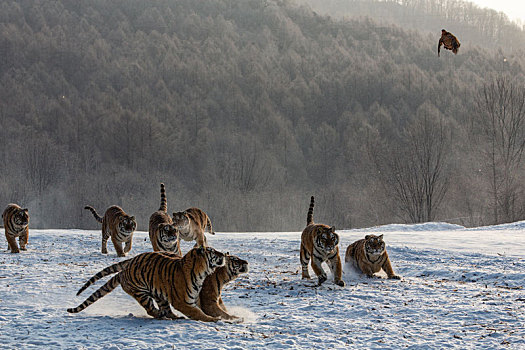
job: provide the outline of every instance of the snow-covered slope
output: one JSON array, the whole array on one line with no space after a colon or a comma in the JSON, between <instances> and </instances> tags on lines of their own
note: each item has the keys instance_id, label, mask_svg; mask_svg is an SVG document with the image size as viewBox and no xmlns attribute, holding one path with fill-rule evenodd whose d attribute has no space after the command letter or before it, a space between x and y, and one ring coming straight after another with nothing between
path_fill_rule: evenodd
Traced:
<instances>
[{"instance_id":1,"label":"snow-covered slope","mask_svg":"<svg viewBox=\"0 0 525 350\"><path fill-rule=\"evenodd\" d=\"M31 230L29 250L16 255L0 250L0 348L5 349L57 348L120 349L170 349L177 348L200 349L302 348L446 348L525 348L525 238L524 223L474 229L441 223L432 223L421 225L392 225L367 229L342 231L340 247L343 259L347 245L369 233L383 233L394 268L403 278L399 281L382 278L367 279L345 265L346 288L337 287L330 280L320 287L315 287L315 280L301 281L299 258L300 232L280 233L219 233L209 237L209 243L219 250L237 255L249 261L251 271L225 287L222 299L235 315L244 317L245 322L238 324L197 322L189 320L154 320L130 297L120 287L79 314L67 314L66 308L76 306L103 283L98 283L76 298L76 290L94 273L119 260L110 243L107 257L100 253L100 232L80 230ZM136 232L132 256L152 249L146 232ZM187 251L192 245L184 243L183 250Z\"/></svg>"}]
</instances>

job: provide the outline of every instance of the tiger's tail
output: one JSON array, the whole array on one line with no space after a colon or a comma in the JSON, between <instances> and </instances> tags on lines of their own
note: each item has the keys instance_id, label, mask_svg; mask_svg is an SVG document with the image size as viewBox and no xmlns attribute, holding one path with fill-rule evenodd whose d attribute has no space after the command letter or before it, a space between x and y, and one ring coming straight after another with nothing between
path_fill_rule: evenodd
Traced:
<instances>
[{"instance_id":1,"label":"tiger's tail","mask_svg":"<svg viewBox=\"0 0 525 350\"><path fill-rule=\"evenodd\" d=\"M79 290L76 295L78 296L80 294L91 285L100 279L104 277L121 271L128 266L131 259L129 259L117 263L107 267L91 277Z\"/></svg>"},{"instance_id":2,"label":"tiger's tail","mask_svg":"<svg viewBox=\"0 0 525 350\"><path fill-rule=\"evenodd\" d=\"M161 200L160 204L159 211L167 212L167 200L164 183L161 183L160 186Z\"/></svg>"},{"instance_id":3,"label":"tiger's tail","mask_svg":"<svg viewBox=\"0 0 525 350\"><path fill-rule=\"evenodd\" d=\"M211 221L209 217L207 217L206 228L210 234L216 235L215 234L215 232L213 232L212 225Z\"/></svg>"},{"instance_id":4,"label":"tiger's tail","mask_svg":"<svg viewBox=\"0 0 525 350\"><path fill-rule=\"evenodd\" d=\"M94 216L96 220L100 223L102 223L102 217L100 217L94 208L90 206L86 206L83 208L91 211L91 212Z\"/></svg>"},{"instance_id":5,"label":"tiger's tail","mask_svg":"<svg viewBox=\"0 0 525 350\"><path fill-rule=\"evenodd\" d=\"M101 298L115 289L120 283L120 273L114 276L100 288L96 291L81 304L75 308L68 308L66 312L73 313L77 313L83 310Z\"/></svg>"},{"instance_id":6,"label":"tiger's tail","mask_svg":"<svg viewBox=\"0 0 525 350\"><path fill-rule=\"evenodd\" d=\"M311 196L311 199L309 208L307 216L307 226L314 223L313 217L314 201L314 196Z\"/></svg>"}]
</instances>

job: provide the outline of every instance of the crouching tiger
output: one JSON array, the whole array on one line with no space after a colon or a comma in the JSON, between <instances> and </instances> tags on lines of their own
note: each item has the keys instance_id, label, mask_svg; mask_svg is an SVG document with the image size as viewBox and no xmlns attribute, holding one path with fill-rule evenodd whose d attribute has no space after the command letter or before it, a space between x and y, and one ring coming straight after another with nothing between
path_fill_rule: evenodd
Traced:
<instances>
[{"instance_id":1,"label":"crouching tiger","mask_svg":"<svg viewBox=\"0 0 525 350\"><path fill-rule=\"evenodd\" d=\"M348 246L346 251L345 258L345 263L351 263L369 277L383 269L390 279L400 279L400 277L395 274L390 261L383 238L382 234L378 236L374 235L366 235L364 239L358 240Z\"/></svg>"},{"instance_id":2,"label":"crouching tiger","mask_svg":"<svg viewBox=\"0 0 525 350\"><path fill-rule=\"evenodd\" d=\"M22 250L26 250L26 245L28 242L28 230L29 218L28 209L22 208L16 204L9 204L5 209L2 215L5 230L5 234L8 244L9 250L13 253L18 253ZM17 236L19 238L20 248L18 246L16 240Z\"/></svg>"},{"instance_id":3,"label":"crouching tiger","mask_svg":"<svg viewBox=\"0 0 525 350\"><path fill-rule=\"evenodd\" d=\"M318 277L318 284L320 285L327 280L327 276L321 265L323 262L327 262L330 269L334 277L334 283L340 286L345 286L342 276L342 266L338 248L339 237L335 232L335 227L322 224L315 224L313 220L314 198L312 195L307 217L307 227L302 231L300 251L300 260L302 268L302 278L310 279L308 268L308 264L311 257L311 266Z\"/></svg>"},{"instance_id":4,"label":"crouching tiger","mask_svg":"<svg viewBox=\"0 0 525 350\"><path fill-rule=\"evenodd\" d=\"M203 311L206 314L213 317L220 317L221 319L242 321L243 319L229 314L225 306L221 296L221 292L224 285L232 281L240 275L240 274L248 272L248 262L232 255L226 254L225 257L226 261L224 266L217 268L214 273L207 277L204 282L197 303Z\"/></svg>"},{"instance_id":5,"label":"crouching tiger","mask_svg":"<svg viewBox=\"0 0 525 350\"><path fill-rule=\"evenodd\" d=\"M102 242L101 251L103 254L107 254L107 242L110 237L117 253L118 257L124 257L131 250L133 234L136 228L136 224L135 217L127 214L118 206L112 206L107 209L103 218L99 216L95 209L90 206L86 206L84 209L90 210L97 221L102 224ZM122 243L126 243L124 249L122 247Z\"/></svg>"},{"instance_id":6,"label":"crouching tiger","mask_svg":"<svg viewBox=\"0 0 525 350\"><path fill-rule=\"evenodd\" d=\"M201 291L197 300L197 304L202 310L207 315L220 318L226 320L230 320L243 321L243 319L229 314L225 306L221 296L222 288L228 283L234 280L241 274L248 272L248 262L236 256L225 253L225 265L216 269L213 273L205 278ZM163 252L161 253L171 257L177 257L176 253L168 252Z\"/></svg>"},{"instance_id":7,"label":"crouching tiger","mask_svg":"<svg viewBox=\"0 0 525 350\"><path fill-rule=\"evenodd\" d=\"M100 278L116 273L113 277L76 308L66 309L71 313L78 313L112 291L120 284L123 290L136 299L149 315L155 318L165 318L176 319L181 318L172 312L170 305L189 318L194 320L210 322L219 320L219 318L206 315L196 304L205 278L212 273L217 267L224 266L225 262L224 254L210 247L206 248L200 247L191 250L182 257L173 257L161 252L155 252L143 253L131 259L114 264L104 269L89 279L79 291L77 295ZM159 307L155 307L154 300Z\"/></svg>"}]
</instances>

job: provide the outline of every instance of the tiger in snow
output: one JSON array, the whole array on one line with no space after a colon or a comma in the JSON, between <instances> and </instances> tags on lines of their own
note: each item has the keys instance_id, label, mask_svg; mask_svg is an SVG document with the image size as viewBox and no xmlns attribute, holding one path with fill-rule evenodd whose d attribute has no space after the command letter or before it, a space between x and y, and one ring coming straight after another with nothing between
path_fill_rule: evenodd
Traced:
<instances>
[{"instance_id":1,"label":"tiger in snow","mask_svg":"<svg viewBox=\"0 0 525 350\"><path fill-rule=\"evenodd\" d=\"M177 229L173 224L172 218L167 213L167 201L165 189L165 184L160 183L161 200L159 209L150 216L149 225L149 236L154 251L166 251L173 252L182 257L179 234Z\"/></svg>"},{"instance_id":2,"label":"tiger in snow","mask_svg":"<svg viewBox=\"0 0 525 350\"><path fill-rule=\"evenodd\" d=\"M90 206L86 206L84 209L90 210L98 222L102 224L102 244L101 251L103 254L107 254L107 242L110 236L118 256L121 257L125 257L132 247L132 238L137 225L134 217L127 214L118 206L111 206L106 211L103 218L99 216L95 209ZM122 243L126 243L124 249L122 247Z\"/></svg>"},{"instance_id":3,"label":"tiger in snow","mask_svg":"<svg viewBox=\"0 0 525 350\"><path fill-rule=\"evenodd\" d=\"M248 272L248 262L233 255L226 254L225 257L226 261L224 266L217 268L214 273L208 276L205 280L197 302L204 313L210 316L228 320L237 320L242 321L243 319L229 314L225 306L221 296L221 292L224 285L237 278L240 274Z\"/></svg>"},{"instance_id":4,"label":"tiger in snow","mask_svg":"<svg viewBox=\"0 0 525 350\"><path fill-rule=\"evenodd\" d=\"M173 223L178 230L180 238L186 241L196 241L196 246L206 246L207 241L204 232L206 231L214 235L210 218L208 216L205 212L198 208L193 207L181 212L173 212Z\"/></svg>"},{"instance_id":5,"label":"tiger in snow","mask_svg":"<svg viewBox=\"0 0 525 350\"><path fill-rule=\"evenodd\" d=\"M16 204L8 204L2 214L3 222L5 230L5 235L8 243L8 247L11 253L20 253L20 250L27 250L26 246L28 242L28 232L29 216L27 208L22 208ZM18 246L16 240L17 236L19 240L20 248Z\"/></svg>"},{"instance_id":6,"label":"tiger in snow","mask_svg":"<svg viewBox=\"0 0 525 350\"><path fill-rule=\"evenodd\" d=\"M358 240L348 246L345 255L345 263L351 263L370 278L376 273L383 269L386 273L389 279L400 279L400 277L394 273L383 239L383 234L378 236L370 234L372 235L366 235L364 239Z\"/></svg>"},{"instance_id":7,"label":"tiger in snow","mask_svg":"<svg viewBox=\"0 0 525 350\"><path fill-rule=\"evenodd\" d=\"M312 195L307 217L307 226L303 231L301 237L300 256L300 260L302 268L302 279L310 279L308 268L308 264L311 258L311 264L314 271L318 278L318 286L327 281L327 276L321 265L324 261L327 263L334 277L334 283L340 286L345 286L342 276L342 266L338 248L339 236L335 231L335 227L322 224L315 224L313 219L314 199Z\"/></svg>"},{"instance_id":8,"label":"tiger in snow","mask_svg":"<svg viewBox=\"0 0 525 350\"><path fill-rule=\"evenodd\" d=\"M174 253L164 252L154 252L142 253L131 259L114 264L104 269L89 279L79 291L77 295L100 278L116 273L113 277L77 307L66 309L71 313L78 313L112 291L120 284L123 290L137 300L150 316L160 319L164 318L175 319L183 318L172 313L170 305L190 319L208 322L216 322L219 318L206 315L196 304L203 284L206 277L214 272L217 267L224 266L225 262L224 254L210 247L198 247L191 250L182 257L174 256Z\"/></svg>"},{"instance_id":9,"label":"tiger in snow","mask_svg":"<svg viewBox=\"0 0 525 350\"><path fill-rule=\"evenodd\" d=\"M210 316L219 317L224 320L234 320L242 322L242 318L228 314L221 296L222 288L228 283L234 280L241 274L248 272L248 262L236 256L225 253L225 265L216 269L213 273L205 278L201 291L197 300L197 306L201 308L204 313ZM169 252L161 252L161 253L171 257L177 257L176 254Z\"/></svg>"}]
</instances>

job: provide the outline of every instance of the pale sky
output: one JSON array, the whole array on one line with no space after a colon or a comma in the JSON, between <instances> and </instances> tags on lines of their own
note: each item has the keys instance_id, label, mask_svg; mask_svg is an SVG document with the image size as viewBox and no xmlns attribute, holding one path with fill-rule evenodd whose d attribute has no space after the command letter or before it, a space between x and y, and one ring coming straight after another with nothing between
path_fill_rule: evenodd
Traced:
<instances>
[{"instance_id":1,"label":"pale sky","mask_svg":"<svg viewBox=\"0 0 525 350\"><path fill-rule=\"evenodd\" d=\"M519 20L523 24L525 24L525 0L466 0L472 2L482 8L488 7L497 11L503 12L512 20Z\"/></svg>"}]
</instances>

